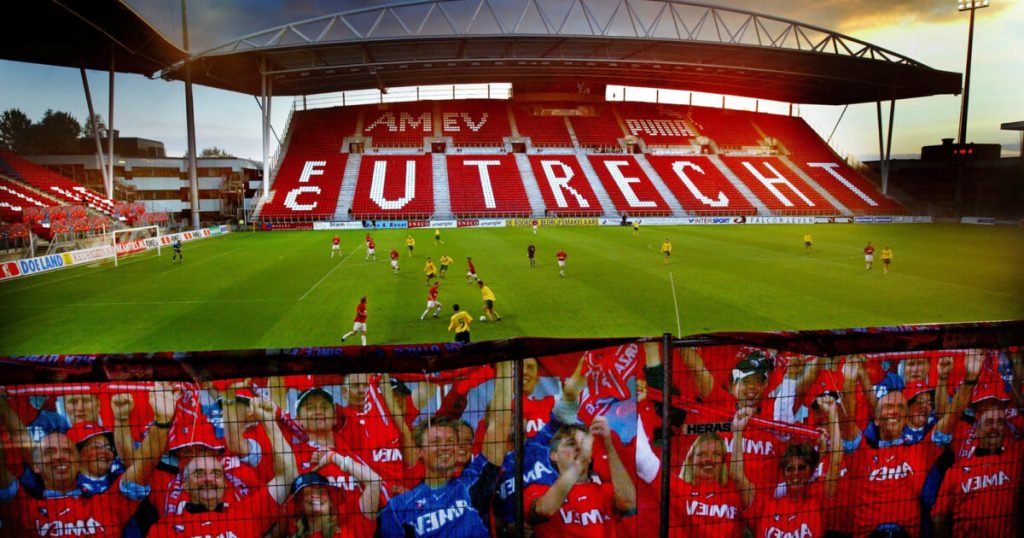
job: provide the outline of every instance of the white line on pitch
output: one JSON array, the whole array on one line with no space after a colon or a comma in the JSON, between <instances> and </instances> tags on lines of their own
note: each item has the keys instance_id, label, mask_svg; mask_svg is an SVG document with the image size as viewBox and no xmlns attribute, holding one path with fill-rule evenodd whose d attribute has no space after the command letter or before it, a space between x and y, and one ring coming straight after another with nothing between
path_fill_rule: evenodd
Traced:
<instances>
[{"instance_id":1,"label":"white line on pitch","mask_svg":"<svg viewBox=\"0 0 1024 538\"><path fill-rule=\"evenodd\" d=\"M314 290L327 278L335 271L340 268L344 261L350 257L355 251L361 248L364 248L364 245L357 245L354 249L338 262L338 264L329 271L308 290L300 297L296 300L303 300Z\"/></svg>"}]
</instances>

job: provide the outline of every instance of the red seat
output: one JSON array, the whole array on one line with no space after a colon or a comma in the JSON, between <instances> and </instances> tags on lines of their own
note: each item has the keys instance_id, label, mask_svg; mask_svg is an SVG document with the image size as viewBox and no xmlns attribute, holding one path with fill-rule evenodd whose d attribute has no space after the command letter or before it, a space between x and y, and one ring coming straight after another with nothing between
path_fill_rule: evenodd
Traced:
<instances>
[{"instance_id":1,"label":"red seat","mask_svg":"<svg viewBox=\"0 0 1024 538\"><path fill-rule=\"evenodd\" d=\"M434 119L432 113L432 101L416 102L390 103L365 107L361 107L363 115L363 136L372 138L372 147L409 148L423 148L424 138L434 136Z\"/></svg>"},{"instance_id":2,"label":"red seat","mask_svg":"<svg viewBox=\"0 0 1024 538\"><path fill-rule=\"evenodd\" d=\"M508 110L504 101L492 100L461 100L457 101L440 101L440 116L441 136L451 136L454 145L458 147L474 146L495 147L503 147L503 138L511 136L511 129L508 119Z\"/></svg>"},{"instance_id":3,"label":"red seat","mask_svg":"<svg viewBox=\"0 0 1024 538\"><path fill-rule=\"evenodd\" d=\"M111 215L115 202L96 192L74 181L5 150L0 150L0 157L13 171L17 178L58 199L75 204L86 204L96 210Z\"/></svg>"},{"instance_id":4,"label":"red seat","mask_svg":"<svg viewBox=\"0 0 1024 538\"><path fill-rule=\"evenodd\" d=\"M641 215L664 216L671 214L671 210L657 191L652 181L646 175L632 155L590 155L589 159L597 175L615 206L616 211L627 212L631 215Z\"/></svg>"},{"instance_id":5,"label":"red seat","mask_svg":"<svg viewBox=\"0 0 1024 538\"><path fill-rule=\"evenodd\" d=\"M262 206L260 217L266 219L298 219L307 220L329 218L334 214L347 160L348 154L322 154L315 156L303 154L293 154L290 149L280 168L273 184L273 198Z\"/></svg>"},{"instance_id":6,"label":"red seat","mask_svg":"<svg viewBox=\"0 0 1024 538\"><path fill-rule=\"evenodd\" d=\"M693 128L687 121L687 112L689 107L677 105L670 105L632 102L617 103L616 106L629 134L643 140L649 145L689 145L691 140L696 134Z\"/></svg>"},{"instance_id":7,"label":"red seat","mask_svg":"<svg viewBox=\"0 0 1024 538\"><path fill-rule=\"evenodd\" d=\"M520 136L531 138L532 145L536 147L572 147L572 141L567 130L563 116L544 115L545 110L558 107L557 105L547 104L524 104L512 106Z\"/></svg>"},{"instance_id":8,"label":"red seat","mask_svg":"<svg viewBox=\"0 0 1024 538\"><path fill-rule=\"evenodd\" d=\"M558 216L577 215L598 215L603 212L600 204L581 168L575 155L531 155L529 159L548 212Z\"/></svg>"},{"instance_id":9,"label":"red seat","mask_svg":"<svg viewBox=\"0 0 1024 538\"><path fill-rule=\"evenodd\" d=\"M756 209L732 184L707 157L697 156L648 156L647 159L685 210L702 215L728 214L733 215L747 215L756 214Z\"/></svg>"},{"instance_id":10,"label":"red seat","mask_svg":"<svg viewBox=\"0 0 1024 538\"><path fill-rule=\"evenodd\" d=\"M798 178L796 174L775 157L755 157L723 156L722 160L769 209L780 214L834 214L838 211L815 190Z\"/></svg>"},{"instance_id":11,"label":"red seat","mask_svg":"<svg viewBox=\"0 0 1024 538\"><path fill-rule=\"evenodd\" d=\"M352 206L353 216L357 218L429 218L434 212L432 170L431 155L389 155L387 156L363 156Z\"/></svg>"},{"instance_id":12,"label":"red seat","mask_svg":"<svg viewBox=\"0 0 1024 538\"><path fill-rule=\"evenodd\" d=\"M624 134L611 109L606 105L599 105L586 108L595 115L589 116L571 116L570 120L578 142L581 147L588 148L595 148L618 147L619 139L623 138Z\"/></svg>"}]
</instances>

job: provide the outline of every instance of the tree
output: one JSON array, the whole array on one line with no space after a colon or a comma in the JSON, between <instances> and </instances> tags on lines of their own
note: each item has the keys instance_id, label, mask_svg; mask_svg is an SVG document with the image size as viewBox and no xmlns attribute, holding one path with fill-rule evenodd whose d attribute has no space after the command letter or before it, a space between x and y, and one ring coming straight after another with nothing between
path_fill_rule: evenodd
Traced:
<instances>
[{"instance_id":1,"label":"tree","mask_svg":"<svg viewBox=\"0 0 1024 538\"><path fill-rule=\"evenodd\" d=\"M212 147L203 149L203 151L198 155L201 157L218 157L226 159L233 158L234 156L219 148L212 146Z\"/></svg>"},{"instance_id":2,"label":"tree","mask_svg":"<svg viewBox=\"0 0 1024 538\"><path fill-rule=\"evenodd\" d=\"M28 132L32 125L32 122L24 112L16 108L11 108L0 114L0 145L9 149L15 152L23 152Z\"/></svg>"},{"instance_id":3,"label":"tree","mask_svg":"<svg viewBox=\"0 0 1024 538\"><path fill-rule=\"evenodd\" d=\"M48 109L39 123L34 127L34 142L38 147L34 150L50 153L77 153L79 146L78 142L82 127L76 118L67 112Z\"/></svg>"},{"instance_id":4,"label":"tree","mask_svg":"<svg viewBox=\"0 0 1024 538\"><path fill-rule=\"evenodd\" d=\"M82 137L93 138L93 126L94 120L99 131L99 135L102 139L107 137L108 128L103 119L102 115L94 114L86 121L82 131Z\"/></svg>"}]
</instances>

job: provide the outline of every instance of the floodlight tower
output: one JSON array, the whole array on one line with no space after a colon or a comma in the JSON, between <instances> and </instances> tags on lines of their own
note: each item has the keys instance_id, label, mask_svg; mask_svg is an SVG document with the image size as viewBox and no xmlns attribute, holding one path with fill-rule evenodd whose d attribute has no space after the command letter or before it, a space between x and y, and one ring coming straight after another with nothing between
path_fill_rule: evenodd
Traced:
<instances>
[{"instance_id":1,"label":"floodlight tower","mask_svg":"<svg viewBox=\"0 0 1024 538\"><path fill-rule=\"evenodd\" d=\"M958 8L959 12L970 11L970 16L966 68L964 90L963 94L959 130L958 143L963 145L966 141L966 134L972 59L972 53L973 37L975 14L976 9L989 7L991 0L957 0Z\"/></svg>"}]
</instances>

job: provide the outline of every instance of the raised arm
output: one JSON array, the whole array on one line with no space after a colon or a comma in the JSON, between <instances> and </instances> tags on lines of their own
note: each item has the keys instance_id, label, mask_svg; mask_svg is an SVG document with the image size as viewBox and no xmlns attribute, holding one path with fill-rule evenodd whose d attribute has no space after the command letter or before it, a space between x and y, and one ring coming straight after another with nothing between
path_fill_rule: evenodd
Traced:
<instances>
[{"instance_id":1,"label":"raised arm","mask_svg":"<svg viewBox=\"0 0 1024 538\"><path fill-rule=\"evenodd\" d=\"M149 394L149 402L153 411L154 421L149 427L147 436L138 450L135 454L133 463L125 472L124 479L135 484L148 485L157 462L166 449L169 430L174 419L178 394L169 383L157 382Z\"/></svg>"},{"instance_id":2,"label":"raised arm","mask_svg":"<svg viewBox=\"0 0 1024 538\"><path fill-rule=\"evenodd\" d=\"M268 484L268 491L272 498L279 504L283 504L287 499L290 488L297 476L297 469L294 455L277 422L277 416L278 408L273 401L263 398L255 398L249 403L257 418L261 423L270 441L273 455L273 466L275 475Z\"/></svg>"},{"instance_id":3,"label":"raised arm","mask_svg":"<svg viewBox=\"0 0 1024 538\"><path fill-rule=\"evenodd\" d=\"M222 396L223 422L227 450L231 453L244 458L249 455L249 446L243 436L246 425L243 410L236 400L236 389L243 386L243 382L237 382L229 385Z\"/></svg>"},{"instance_id":4,"label":"raised arm","mask_svg":"<svg viewBox=\"0 0 1024 538\"><path fill-rule=\"evenodd\" d=\"M972 393L980 375L985 358L983 354L976 353L964 356L964 364L966 373L964 382L960 385L946 414L940 417L934 431L946 435L950 435L954 427L960 419L960 417L970 402Z\"/></svg>"},{"instance_id":5,"label":"raised arm","mask_svg":"<svg viewBox=\"0 0 1024 538\"><path fill-rule=\"evenodd\" d=\"M743 503L742 507L743 511L752 504L755 496L755 487L745 474L744 465L744 454L742 438L744 430L753 414L753 409L746 407L738 409L732 421L732 430L733 436L729 469L730 478L733 480L741 494Z\"/></svg>"},{"instance_id":6,"label":"raised arm","mask_svg":"<svg viewBox=\"0 0 1024 538\"><path fill-rule=\"evenodd\" d=\"M314 465L314 469L317 470L328 463L333 463L344 472L349 474L362 485L362 492L360 496L360 510L367 519L375 519L381 509L380 505L382 488L382 481L380 477L371 467L347 455L343 455L329 449L319 449L313 456L311 461Z\"/></svg>"},{"instance_id":7,"label":"raised arm","mask_svg":"<svg viewBox=\"0 0 1024 538\"><path fill-rule=\"evenodd\" d=\"M5 425L8 432L12 436L13 445L21 450L23 456L26 460L31 461L32 454L31 453L33 444L30 435L26 426L17 413L10 407L6 390L0 391L0 419ZM4 461L0 458L0 462Z\"/></svg>"},{"instance_id":8,"label":"raised arm","mask_svg":"<svg viewBox=\"0 0 1024 538\"><path fill-rule=\"evenodd\" d=\"M937 365L936 385L934 399L934 410L936 417L944 417L949 411L951 402L948 396L948 379L953 366L953 358L950 356L944 356L939 358Z\"/></svg>"},{"instance_id":9,"label":"raised arm","mask_svg":"<svg viewBox=\"0 0 1024 538\"><path fill-rule=\"evenodd\" d=\"M831 396L821 396L816 400L819 406L826 412L829 421L828 426L829 442L825 452L829 459L829 465L824 477L824 492L827 497L834 498L837 491L843 455L842 439L840 429L839 409L836 401Z\"/></svg>"},{"instance_id":10,"label":"raised arm","mask_svg":"<svg viewBox=\"0 0 1024 538\"><path fill-rule=\"evenodd\" d=\"M510 448L509 442L511 427L513 419L512 406L512 398L514 392L512 370L512 360L496 363L496 370L494 396L488 408L488 422L482 451L488 461L494 465L501 466L505 455Z\"/></svg>"},{"instance_id":11,"label":"raised arm","mask_svg":"<svg viewBox=\"0 0 1024 538\"><path fill-rule=\"evenodd\" d=\"M614 492L614 504L617 511L621 514L629 515L636 512L636 491L635 486L618 453L612 438L608 422L604 416L597 416L591 424L590 431L593 436L603 442L606 450Z\"/></svg>"},{"instance_id":12,"label":"raised arm","mask_svg":"<svg viewBox=\"0 0 1024 538\"><path fill-rule=\"evenodd\" d=\"M115 394L111 399L111 408L114 419L114 441L117 454L126 468L131 467L135 460L136 452L130 421L130 415L134 407L134 400L131 394L125 393Z\"/></svg>"},{"instance_id":13,"label":"raised arm","mask_svg":"<svg viewBox=\"0 0 1024 538\"><path fill-rule=\"evenodd\" d=\"M417 460L415 438L405 419L406 409L405 402L395 396L391 383L391 379L389 373L383 373L380 382L380 391L391 418L399 432L401 440L401 451L406 468L414 467Z\"/></svg>"},{"instance_id":14,"label":"raised arm","mask_svg":"<svg viewBox=\"0 0 1024 538\"><path fill-rule=\"evenodd\" d=\"M840 402L846 419L841 421L841 437L843 441L851 442L857 439L862 432L856 423L856 390L861 377L862 367L860 361L852 356L847 358L842 368L844 379Z\"/></svg>"}]
</instances>

